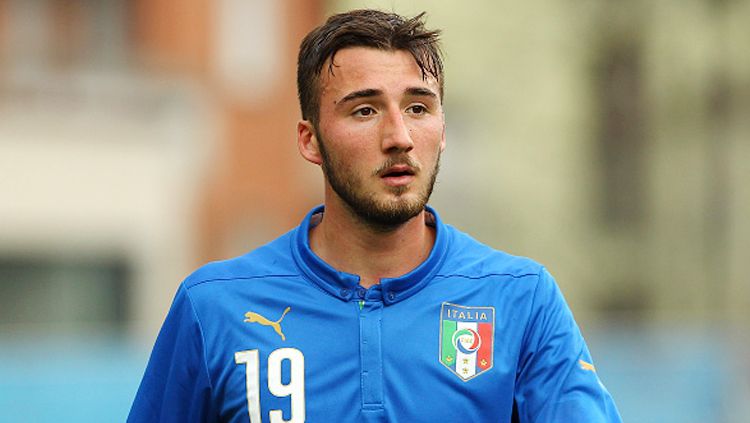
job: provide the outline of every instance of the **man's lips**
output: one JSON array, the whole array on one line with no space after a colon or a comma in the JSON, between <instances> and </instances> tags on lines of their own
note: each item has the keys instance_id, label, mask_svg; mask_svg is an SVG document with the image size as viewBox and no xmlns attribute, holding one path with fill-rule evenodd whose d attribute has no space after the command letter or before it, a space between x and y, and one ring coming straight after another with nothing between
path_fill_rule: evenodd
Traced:
<instances>
[{"instance_id":1,"label":"man's lips","mask_svg":"<svg viewBox=\"0 0 750 423\"><path fill-rule=\"evenodd\" d=\"M381 172L380 176L385 178L388 177L413 176L417 173L415 172L414 168L408 165L404 164L402 165L396 165L389 167Z\"/></svg>"},{"instance_id":2,"label":"man's lips","mask_svg":"<svg viewBox=\"0 0 750 423\"><path fill-rule=\"evenodd\" d=\"M396 165L389 167L380 173L381 178L388 186L401 186L409 184L414 180L416 173L415 169L408 165L403 164L401 165Z\"/></svg>"}]
</instances>

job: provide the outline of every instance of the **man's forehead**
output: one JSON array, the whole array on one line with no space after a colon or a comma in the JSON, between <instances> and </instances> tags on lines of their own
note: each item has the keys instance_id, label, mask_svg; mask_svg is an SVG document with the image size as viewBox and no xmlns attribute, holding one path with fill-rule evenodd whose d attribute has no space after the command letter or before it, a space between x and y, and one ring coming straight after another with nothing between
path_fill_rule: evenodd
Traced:
<instances>
[{"instance_id":1,"label":"man's forehead","mask_svg":"<svg viewBox=\"0 0 750 423\"><path fill-rule=\"evenodd\" d=\"M437 87L437 81L429 74L425 75L412 54L406 50L388 50L365 47L349 47L340 50L326 60L320 74L320 86L323 91L334 89L346 89L346 86L361 83L366 83L386 84L398 81L412 85L417 84L433 87Z\"/></svg>"}]
</instances>

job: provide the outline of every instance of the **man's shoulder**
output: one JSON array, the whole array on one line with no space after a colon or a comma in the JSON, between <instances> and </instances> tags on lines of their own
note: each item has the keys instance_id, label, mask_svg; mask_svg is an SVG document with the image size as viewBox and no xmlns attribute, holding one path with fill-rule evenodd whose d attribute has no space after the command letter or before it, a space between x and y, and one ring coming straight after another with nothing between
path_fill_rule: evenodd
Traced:
<instances>
[{"instance_id":1,"label":"man's shoulder","mask_svg":"<svg viewBox=\"0 0 750 423\"><path fill-rule=\"evenodd\" d=\"M445 225L452 234L452 244L444 267L445 271L458 275L464 275L468 277L483 278L494 275L502 275L515 278L530 277L538 276L542 271L543 265L532 259L527 257L515 255L488 245L461 231L449 225Z\"/></svg>"},{"instance_id":2,"label":"man's shoulder","mask_svg":"<svg viewBox=\"0 0 750 423\"><path fill-rule=\"evenodd\" d=\"M228 259L210 262L200 267L187 277L183 283L184 287L188 289L209 284L213 284L230 281L264 279L285 276L296 276L299 272L291 253L291 231L243 255Z\"/></svg>"}]
</instances>

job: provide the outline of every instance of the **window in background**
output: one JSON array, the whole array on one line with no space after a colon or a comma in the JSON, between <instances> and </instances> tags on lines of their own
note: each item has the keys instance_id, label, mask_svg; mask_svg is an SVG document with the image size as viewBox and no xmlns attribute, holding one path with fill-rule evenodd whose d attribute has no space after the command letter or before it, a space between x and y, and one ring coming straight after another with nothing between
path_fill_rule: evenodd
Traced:
<instances>
[{"instance_id":1,"label":"window in background","mask_svg":"<svg viewBox=\"0 0 750 423\"><path fill-rule=\"evenodd\" d=\"M600 51L596 73L596 93L600 111L598 137L600 171L602 176L601 180L602 218L605 225L612 228L632 228L640 223L644 215L644 184L646 179L644 162L645 130L644 102L642 86L643 78L640 42L632 34L628 36L611 36Z\"/></svg>"},{"instance_id":2,"label":"window in background","mask_svg":"<svg viewBox=\"0 0 750 423\"><path fill-rule=\"evenodd\" d=\"M61 331L77 328L95 328L123 330L127 315L127 291L129 280L129 267L124 260L117 258L106 259L83 257L44 257L36 256L20 257L6 256L0 258L0 325L7 330L31 328L37 330Z\"/></svg>"}]
</instances>

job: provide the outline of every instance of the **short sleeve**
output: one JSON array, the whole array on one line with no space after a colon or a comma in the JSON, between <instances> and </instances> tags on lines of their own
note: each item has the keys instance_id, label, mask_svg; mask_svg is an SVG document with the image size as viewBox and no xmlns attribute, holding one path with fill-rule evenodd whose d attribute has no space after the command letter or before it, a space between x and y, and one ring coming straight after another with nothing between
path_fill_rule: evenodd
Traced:
<instances>
[{"instance_id":1,"label":"short sleeve","mask_svg":"<svg viewBox=\"0 0 750 423\"><path fill-rule=\"evenodd\" d=\"M158 336L127 421L131 423L156 422L215 422L211 405L211 387L205 362L203 340L200 326L186 289L183 283L178 291Z\"/></svg>"},{"instance_id":2,"label":"short sleeve","mask_svg":"<svg viewBox=\"0 0 750 423\"><path fill-rule=\"evenodd\" d=\"M599 379L588 349L570 310L553 278L546 270L542 268L536 289L519 360L515 398L516 415L520 423L542 422L546 423L565 422L610 423L621 423L621 419L611 396Z\"/></svg>"}]
</instances>

